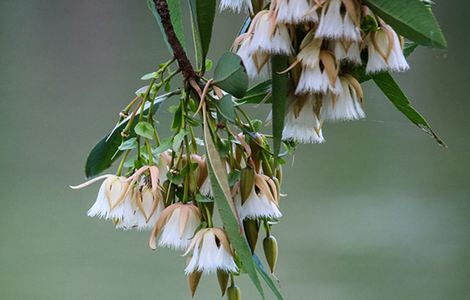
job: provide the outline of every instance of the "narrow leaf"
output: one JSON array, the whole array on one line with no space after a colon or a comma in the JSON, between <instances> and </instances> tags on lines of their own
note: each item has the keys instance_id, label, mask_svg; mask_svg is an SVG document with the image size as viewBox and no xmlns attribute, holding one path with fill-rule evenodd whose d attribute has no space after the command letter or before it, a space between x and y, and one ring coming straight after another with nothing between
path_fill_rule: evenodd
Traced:
<instances>
[{"instance_id":1,"label":"narrow leaf","mask_svg":"<svg viewBox=\"0 0 470 300\"><path fill-rule=\"evenodd\" d=\"M391 26L399 34L421 45L446 49L447 43L438 23L431 10L420 0L364 0L365 4L375 13Z\"/></svg>"},{"instance_id":2,"label":"narrow leaf","mask_svg":"<svg viewBox=\"0 0 470 300\"><path fill-rule=\"evenodd\" d=\"M287 94L287 85L288 81L287 74L278 74L287 68L288 64L287 57L283 56L275 55L271 58L272 74L272 113L273 135L273 149L275 160L275 165L277 165L277 159L279 156L284 125L285 110Z\"/></svg>"},{"instance_id":3,"label":"narrow leaf","mask_svg":"<svg viewBox=\"0 0 470 300\"><path fill-rule=\"evenodd\" d=\"M208 169L213 191L214 199L226 232L230 241L242 264L243 268L247 273L263 299L265 299L264 292L256 272L256 268L251 255L251 251L247 243L244 238L235 207L231 195L225 166L221 159L213 140L207 122L206 113L204 108L204 137L208 159Z\"/></svg>"},{"instance_id":4,"label":"narrow leaf","mask_svg":"<svg viewBox=\"0 0 470 300\"><path fill-rule=\"evenodd\" d=\"M216 8L216 0L189 0L191 11L191 18L193 26L193 37L195 45L196 51L197 67L204 72L206 65L205 61L209 50L210 40L211 42L213 24L215 16Z\"/></svg>"},{"instance_id":5,"label":"narrow leaf","mask_svg":"<svg viewBox=\"0 0 470 300\"><path fill-rule=\"evenodd\" d=\"M272 291L274 293L278 300L283 300L283 297L273 281L272 281L271 277L265 269L261 261L258 256L254 253L253 258L256 268L260 275L265 281L268 286Z\"/></svg>"},{"instance_id":6,"label":"narrow leaf","mask_svg":"<svg viewBox=\"0 0 470 300\"><path fill-rule=\"evenodd\" d=\"M406 117L421 129L434 138L441 146L446 147L446 145L433 130L428 123L420 113L414 109L406 95L402 91L391 75L388 73L380 73L372 75L372 78L377 85L397 109L403 113Z\"/></svg>"}]
</instances>

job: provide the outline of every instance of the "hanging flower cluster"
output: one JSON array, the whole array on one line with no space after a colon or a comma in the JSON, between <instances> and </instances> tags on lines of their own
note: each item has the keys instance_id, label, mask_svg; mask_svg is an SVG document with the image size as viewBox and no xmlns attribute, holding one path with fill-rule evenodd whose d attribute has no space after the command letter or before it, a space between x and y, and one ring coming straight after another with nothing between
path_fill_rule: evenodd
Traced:
<instances>
[{"instance_id":1,"label":"hanging flower cluster","mask_svg":"<svg viewBox=\"0 0 470 300\"><path fill-rule=\"evenodd\" d=\"M88 211L88 216L110 221L116 229L149 231L148 245L151 249L168 248L180 253L188 262L182 271L187 277L192 297L203 275L216 274L221 291L230 300L241 300L240 290L234 281L242 274L247 273L264 299L260 277L279 299L283 299L274 280L278 256L278 244L274 235L275 225L284 217L281 202L282 167L286 157L294 151L298 143L324 143L323 125L327 122L364 119L362 80L378 75L390 98L404 112L407 117L443 144L422 117L416 112L393 80L385 71L399 72L409 68L404 55L404 39L365 5L374 0L220 0L219 7L250 14L231 51L222 55L215 68L213 79L204 74L212 65L207 58L216 5L215 1L200 0L190 1L197 67L191 63L182 44L181 18L171 18L178 5L169 6L166 0L147 1L161 27L174 57L158 66L157 70L142 77L148 84L135 92L136 96L119 114L120 118L113 130L94 146L88 157L85 170L87 177L96 177L74 188L82 188L102 180L95 202ZM407 14L400 22L414 22L404 7L403 1L407 1L427 19L419 22L415 39L423 43L436 42L445 43L429 9L421 0L389 0L403 3L394 7L400 16ZM253 118L244 110L245 104L272 104L272 134L263 134L264 122ZM179 97L168 110L173 117L168 137L160 138L162 122L158 122L155 115L161 103L175 97ZM178 74L182 74L183 84L172 90L173 79ZM116 173L97 176L118 161ZM257 247L260 233L264 235L262 242L263 261L258 257L261 247ZM261 82L250 87L249 79ZM423 25L432 27L423 31Z\"/></svg>"},{"instance_id":2,"label":"hanging flower cluster","mask_svg":"<svg viewBox=\"0 0 470 300\"><path fill-rule=\"evenodd\" d=\"M235 41L233 49L242 59L249 76L254 79L267 77L269 72L269 60L272 55L288 55L292 64L284 71L290 73L291 88L283 135L284 140L302 143L321 143L325 141L322 132L324 122L357 120L365 117L363 106L363 93L358 76L353 73L354 66L366 64L366 73L375 73L385 71L406 71L409 67L403 53L404 40L388 25L357 0L272 0L268 9L257 12L246 32L240 35ZM243 1L225 1L222 6L237 10Z\"/></svg>"}]
</instances>

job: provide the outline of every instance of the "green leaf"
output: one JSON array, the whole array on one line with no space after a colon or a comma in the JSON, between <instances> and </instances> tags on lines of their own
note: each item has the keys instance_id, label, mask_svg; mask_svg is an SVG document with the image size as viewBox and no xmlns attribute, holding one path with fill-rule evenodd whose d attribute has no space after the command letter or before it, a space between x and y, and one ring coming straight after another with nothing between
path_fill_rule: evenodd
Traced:
<instances>
[{"instance_id":1,"label":"green leaf","mask_svg":"<svg viewBox=\"0 0 470 300\"><path fill-rule=\"evenodd\" d=\"M443 147L447 147L445 143L440 139L427 122L422 115L413 108L409 100L389 73L381 73L377 74L371 75L373 80L382 91L397 109L403 113L406 117L421 129L431 136Z\"/></svg>"},{"instance_id":2,"label":"green leaf","mask_svg":"<svg viewBox=\"0 0 470 300\"><path fill-rule=\"evenodd\" d=\"M189 0L191 12L191 16L193 32L193 36L196 52L197 67L203 72L206 66L205 61L209 50L210 40L211 42L213 24L215 16L216 8L216 0Z\"/></svg>"},{"instance_id":3,"label":"green leaf","mask_svg":"<svg viewBox=\"0 0 470 300\"><path fill-rule=\"evenodd\" d=\"M145 121L141 121L135 126L134 130L136 134L148 139L153 139L154 135L154 130L153 125Z\"/></svg>"},{"instance_id":4,"label":"green leaf","mask_svg":"<svg viewBox=\"0 0 470 300\"><path fill-rule=\"evenodd\" d=\"M376 14L392 27L399 34L421 45L439 48L447 48L447 43L437 21L430 8L425 5L421 0L364 0L365 4Z\"/></svg>"},{"instance_id":5,"label":"green leaf","mask_svg":"<svg viewBox=\"0 0 470 300\"><path fill-rule=\"evenodd\" d=\"M94 176L99 174L111 166L114 161L119 157L121 153L118 149L122 142L122 138L121 133L128 124L130 117L128 117L118 124L115 127L110 133L102 138L91 150L87 158L85 166L85 174L87 178ZM171 91L171 93L165 94L156 98L154 108L152 114L157 111L161 103L176 93ZM144 114L147 114L151 103L147 103L144 108ZM131 137L135 136L134 130L132 125L130 131ZM140 110L137 115L140 114Z\"/></svg>"},{"instance_id":6,"label":"green leaf","mask_svg":"<svg viewBox=\"0 0 470 300\"><path fill-rule=\"evenodd\" d=\"M178 134L176 134L173 140L172 149L175 151L179 151L179 149L184 139L184 137L189 133L185 130L181 130Z\"/></svg>"},{"instance_id":7,"label":"green leaf","mask_svg":"<svg viewBox=\"0 0 470 300\"><path fill-rule=\"evenodd\" d=\"M214 83L222 89L237 98L243 98L248 88L248 78L247 74L240 57L236 54L229 52L225 52L219 60L216 66L214 73Z\"/></svg>"},{"instance_id":8,"label":"green leaf","mask_svg":"<svg viewBox=\"0 0 470 300\"><path fill-rule=\"evenodd\" d=\"M174 28L177 37L184 49L185 46L185 39L183 29L180 0L167 0L168 7L170 14L170 18ZM149 9L152 13L158 24L162 33L165 43L170 53L173 53L172 49L168 42L166 35L161 22L161 19L156 9L155 4L153 0L147 0L147 5Z\"/></svg>"},{"instance_id":9,"label":"green leaf","mask_svg":"<svg viewBox=\"0 0 470 300\"><path fill-rule=\"evenodd\" d=\"M251 255L251 251L242 233L242 231L231 194L225 166L222 161L214 142L211 136L205 113L204 111L204 136L208 159L208 167L215 203L217 207L226 232L230 241L242 264L242 268L246 271L263 299L265 299L264 292L256 272L256 268Z\"/></svg>"},{"instance_id":10,"label":"green leaf","mask_svg":"<svg viewBox=\"0 0 470 300\"><path fill-rule=\"evenodd\" d=\"M287 73L279 74L279 73L288 67L287 57L278 55L274 55L271 59L272 73L272 113L273 135L273 149L275 160L275 166L277 166L277 159L279 156L284 125L284 121L287 95L287 84L288 82Z\"/></svg>"},{"instance_id":11,"label":"green leaf","mask_svg":"<svg viewBox=\"0 0 470 300\"><path fill-rule=\"evenodd\" d=\"M225 119L232 121L235 119L235 107L232 96L227 94L223 97L217 103L219 110Z\"/></svg>"},{"instance_id":12,"label":"green leaf","mask_svg":"<svg viewBox=\"0 0 470 300\"><path fill-rule=\"evenodd\" d=\"M278 300L282 300L283 298L278 289L272 280L270 276L266 271L261 261L258 256L254 253L253 257L257 270L262 278L263 278L268 286L273 292L277 298Z\"/></svg>"},{"instance_id":13,"label":"green leaf","mask_svg":"<svg viewBox=\"0 0 470 300\"><path fill-rule=\"evenodd\" d=\"M138 148L136 147L138 146L137 139L134 137L125 141L120 145L118 149L122 151L127 150Z\"/></svg>"},{"instance_id":14,"label":"green leaf","mask_svg":"<svg viewBox=\"0 0 470 300\"><path fill-rule=\"evenodd\" d=\"M271 103L271 80L266 80L254 86L247 91L244 97L236 101L239 103L245 103L258 104L262 102L265 103Z\"/></svg>"}]
</instances>

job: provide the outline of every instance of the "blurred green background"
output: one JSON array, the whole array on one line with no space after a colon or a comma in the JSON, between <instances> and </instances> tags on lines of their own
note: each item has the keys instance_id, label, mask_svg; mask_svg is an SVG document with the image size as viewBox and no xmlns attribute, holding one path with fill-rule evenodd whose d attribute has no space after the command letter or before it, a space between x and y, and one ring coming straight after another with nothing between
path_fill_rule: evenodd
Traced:
<instances>
[{"instance_id":1,"label":"blurred green background","mask_svg":"<svg viewBox=\"0 0 470 300\"><path fill-rule=\"evenodd\" d=\"M77 192L69 189L68 185L82 182L84 161L91 146L112 127L120 110L143 83L139 79L142 74L152 71L155 65L169 57L156 24L147 9L145 1L70 1L24 1L2 0L0 4L0 98L2 138L0 145L1 188L0 219L0 299L190 299L183 270L186 259L163 248L154 253L147 248L147 233L117 231L108 223L87 217L86 212L95 199L98 185ZM300 146L296 154L294 164L286 166L284 192L289 195L281 203L285 216L274 232L280 243L280 259L277 273L285 299L427 299L470 299L470 182L467 170L470 166L469 111L469 51L468 24L470 4L464 0L438 1L435 11L449 42L449 50L445 52L421 48L410 59L411 71L396 76L415 104L449 145L449 149L443 149L398 113L377 89L370 84L365 84L367 120L329 125L324 129L327 144ZM211 57L215 60L229 47L242 21L241 16L225 13L217 17ZM215 276L202 280L196 299L219 299ZM245 278L240 281L245 299L258 299L256 291ZM171 116L161 113L162 124Z\"/></svg>"}]
</instances>

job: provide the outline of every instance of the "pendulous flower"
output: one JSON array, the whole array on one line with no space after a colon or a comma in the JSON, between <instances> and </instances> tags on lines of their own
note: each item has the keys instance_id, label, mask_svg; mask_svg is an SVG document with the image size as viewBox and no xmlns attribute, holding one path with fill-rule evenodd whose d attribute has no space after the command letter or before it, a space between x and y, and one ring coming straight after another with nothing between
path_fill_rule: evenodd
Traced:
<instances>
[{"instance_id":1,"label":"pendulous flower","mask_svg":"<svg viewBox=\"0 0 470 300\"><path fill-rule=\"evenodd\" d=\"M359 82L352 76L348 75L344 75L339 78L341 85L341 92L337 95L328 94L322 97L322 105L320 113L320 119L326 121L338 121L357 120L365 117L365 114L363 110L363 92Z\"/></svg>"},{"instance_id":2,"label":"pendulous flower","mask_svg":"<svg viewBox=\"0 0 470 300\"><path fill-rule=\"evenodd\" d=\"M201 215L199 209L195 205L191 204L175 203L164 209L153 229L150 237L149 244L150 248L156 249L157 242L156 239L160 235L158 242L159 246L177 250L185 250L188 246L196 230L201 222Z\"/></svg>"},{"instance_id":3,"label":"pendulous flower","mask_svg":"<svg viewBox=\"0 0 470 300\"><path fill-rule=\"evenodd\" d=\"M228 272L238 272L238 268L233 257L233 253L226 234L221 228L208 228L198 231L187 248L185 255L187 255L192 252L192 256L185 270L186 275L196 272L201 272L204 274L211 274L219 271Z\"/></svg>"},{"instance_id":4,"label":"pendulous flower","mask_svg":"<svg viewBox=\"0 0 470 300\"><path fill-rule=\"evenodd\" d=\"M317 102L318 95L309 94L296 97L296 99L291 98L285 119L285 124L282 136L283 140L299 142L300 143L323 143L324 139L322 133L320 121L318 117L319 113L319 107Z\"/></svg>"},{"instance_id":5,"label":"pendulous flower","mask_svg":"<svg viewBox=\"0 0 470 300\"><path fill-rule=\"evenodd\" d=\"M279 194L278 189L274 181L269 177L263 174L255 174L254 179L254 184L246 199L242 199L242 196L240 186L235 189L235 193L234 200L241 220L248 219L269 218L273 218L277 219L283 216L279 209Z\"/></svg>"},{"instance_id":6,"label":"pendulous flower","mask_svg":"<svg viewBox=\"0 0 470 300\"><path fill-rule=\"evenodd\" d=\"M377 31L371 32L367 38L368 52L368 62L366 68L367 73L375 73L383 71L393 71L397 72L406 70L410 68L404 56L402 43L396 32L388 25L382 24L380 29Z\"/></svg>"}]
</instances>

